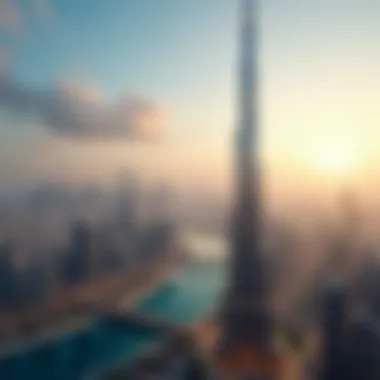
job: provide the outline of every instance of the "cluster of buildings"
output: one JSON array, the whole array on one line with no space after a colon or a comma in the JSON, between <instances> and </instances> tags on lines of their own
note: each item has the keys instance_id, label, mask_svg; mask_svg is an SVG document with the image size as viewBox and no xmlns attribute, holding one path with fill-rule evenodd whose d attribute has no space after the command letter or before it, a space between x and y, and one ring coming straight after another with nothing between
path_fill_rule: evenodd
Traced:
<instances>
[{"instance_id":1,"label":"cluster of buildings","mask_svg":"<svg viewBox=\"0 0 380 380\"><path fill-rule=\"evenodd\" d=\"M350 277L336 275L325 281L320 300L321 312L319 321L321 328L321 349L317 368L314 372L314 378L326 380L338 379L371 379L380 377L380 315L379 311L380 299L379 283L380 273L380 260L372 255L363 258L363 263L356 269L354 275Z\"/></svg>"},{"instance_id":2,"label":"cluster of buildings","mask_svg":"<svg viewBox=\"0 0 380 380\"><path fill-rule=\"evenodd\" d=\"M47 283L47 273L45 265L38 260L34 261L24 269L18 269L15 263L15 247L10 243L3 243L0 249L0 310L5 311L14 310L29 302L42 298L45 296L48 290Z\"/></svg>"},{"instance_id":3,"label":"cluster of buildings","mask_svg":"<svg viewBox=\"0 0 380 380\"><path fill-rule=\"evenodd\" d=\"M16 242L3 242L0 246L0 312L15 311L27 305L37 303L52 294L54 290L63 288L101 279L114 271L130 268L163 253L159 248L164 246L173 236L173 226L166 217L161 215L141 223L135 211L134 198L127 193L119 203L116 215L100 223L92 223L86 220L71 222L69 226L68 237L61 249L54 249L44 254L33 254L32 248L26 252L27 259L21 266L18 260L19 247Z\"/></svg>"}]
</instances>

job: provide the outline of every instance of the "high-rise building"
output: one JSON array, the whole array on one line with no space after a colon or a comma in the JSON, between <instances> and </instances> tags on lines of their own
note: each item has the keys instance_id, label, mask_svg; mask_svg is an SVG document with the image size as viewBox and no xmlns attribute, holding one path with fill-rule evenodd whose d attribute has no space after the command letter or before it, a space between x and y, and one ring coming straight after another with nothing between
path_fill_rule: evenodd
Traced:
<instances>
[{"instance_id":1,"label":"high-rise building","mask_svg":"<svg viewBox=\"0 0 380 380\"><path fill-rule=\"evenodd\" d=\"M266 312L267 302L267 288L261 240L262 236L260 182L260 169L258 131L258 88L257 84L258 74L257 70L258 64L257 54L258 46L258 40L256 23L258 19L258 0L241 0L241 51L240 82L240 98L238 104L239 118L236 145L236 156L235 206L232 223L229 288L226 295L225 303L221 318L222 326L222 337L217 356L217 365L221 367L221 371L236 379L248 375L269 378L273 377L277 369L276 357L272 350L271 320Z\"/></svg>"},{"instance_id":2,"label":"high-rise building","mask_svg":"<svg viewBox=\"0 0 380 380\"><path fill-rule=\"evenodd\" d=\"M117 236L119 231L115 231L115 225L107 223L101 226L97 230L96 236L94 236L94 250L95 266L94 271L96 276L100 277L110 272L120 268L123 264L122 255L122 247L118 246Z\"/></svg>"},{"instance_id":3,"label":"high-rise building","mask_svg":"<svg viewBox=\"0 0 380 380\"><path fill-rule=\"evenodd\" d=\"M138 197L138 183L136 177L129 173L126 172L121 175L120 182L117 195L118 199L116 213L118 226L127 237L133 236L136 232L137 225Z\"/></svg>"},{"instance_id":4,"label":"high-rise building","mask_svg":"<svg viewBox=\"0 0 380 380\"><path fill-rule=\"evenodd\" d=\"M344 364L345 369L344 376L339 377L345 380L363 379L376 379L380 378L380 333L377 320L366 309L362 309L352 317L348 327L348 332L346 342Z\"/></svg>"},{"instance_id":5,"label":"high-rise building","mask_svg":"<svg viewBox=\"0 0 380 380\"><path fill-rule=\"evenodd\" d=\"M0 248L0 309L11 309L17 307L18 303L17 290L17 277L13 260L14 248L11 244L3 243Z\"/></svg>"},{"instance_id":6,"label":"high-rise building","mask_svg":"<svg viewBox=\"0 0 380 380\"><path fill-rule=\"evenodd\" d=\"M46 297L48 290L48 280L46 263L37 256L39 255L34 255L32 261L28 264L24 270L20 279L20 299L23 304L36 302Z\"/></svg>"},{"instance_id":7,"label":"high-rise building","mask_svg":"<svg viewBox=\"0 0 380 380\"><path fill-rule=\"evenodd\" d=\"M337 278L329 281L323 296L322 307L322 372L320 378L324 380L334 380L345 379L345 368L346 364L345 351L345 339L346 333L345 329L347 322L347 299L348 295L346 289L346 284Z\"/></svg>"},{"instance_id":8,"label":"high-rise building","mask_svg":"<svg viewBox=\"0 0 380 380\"><path fill-rule=\"evenodd\" d=\"M86 281L91 274L92 264L92 240L91 231L85 222L77 222L72 226L70 244L66 254L64 266L64 281L69 284L78 283Z\"/></svg>"}]
</instances>

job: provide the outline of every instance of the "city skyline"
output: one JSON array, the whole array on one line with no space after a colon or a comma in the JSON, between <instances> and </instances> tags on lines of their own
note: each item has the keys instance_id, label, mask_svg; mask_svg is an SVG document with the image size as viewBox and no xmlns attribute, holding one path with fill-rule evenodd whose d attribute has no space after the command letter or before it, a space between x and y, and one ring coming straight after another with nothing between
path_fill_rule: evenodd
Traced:
<instances>
[{"instance_id":1,"label":"city skyline","mask_svg":"<svg viewBox=\"0 0 380 380\"><path fill-rule=\"evenodd\" d=\"M301 378L309 375L324 380L345 376L369 378L379 372L380 336L374 327L380 317L376 277L379 271L380 181L376 178L380 160L377 144L380 115L380 78L377 73L380 56L374 49L380 37L380 4L373 0L232 0L153 0L111 0L107 3L90 0L0 0L0 344L0 371L5 378L46 377L79 379L90 376L138 379L158 375L169 380L212 375L219 378Z\"/></svg>"}]
</instances>

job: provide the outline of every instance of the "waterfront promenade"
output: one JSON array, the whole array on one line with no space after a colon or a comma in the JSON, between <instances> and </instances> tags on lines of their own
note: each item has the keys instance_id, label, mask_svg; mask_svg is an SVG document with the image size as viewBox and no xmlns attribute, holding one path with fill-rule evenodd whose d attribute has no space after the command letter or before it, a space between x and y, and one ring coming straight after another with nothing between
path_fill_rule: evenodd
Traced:
<instances>
[{"instance_id":1,"label":"waterfront promenade","mask_svg":"<svg viewBox=\"0 0 380 380\"><path fill-rule=\"evenodd\" d=\"M42 379L82 380L84 375L94 378L103 378L121 368L128 367L138 358L144 356L153 349L162 345L169 337L167 333L162 334L156 331L110 319L97 315L88 318L81 328L69 330L64 334L55 334L49 339L20 348L0 357L0 374L12 374L12 379L28 379L25 374L35 374L36 378ZM154 289L147 290L145 281L145 287L140 287L139 299L133 302L133 309L137 314L148 316L150 320L164 320L179 326L185 330L189 329L216 307L224 280L224 266L222 262L214 260L189 263L172 277ZM112 296L106 302L113 302ZM124 306L128 311L128 301Z\"/></svg>"},{"instance_id":2,"label":"waterfront promenade","mask_svg":"<svg viewBox=\"0 0 380 380\"><path fill-rule=\"evenodd\" d=\"M14 312L1 312L0 317L0 348L3 352L9 347L26 344L30 341L37 340L60 331L66 331L83 326L88 320L89 315L83 314L81 310L81 305L91 303L122 303L131 306L145 293L156 287L170 277L175 269L175 264L170 254L165 258L159 258L148 263L143 263L138 266L128 269L124 269L100 279L88 282L84 284L57 289L49 298L42 303L28 306Z\"/></svg>"}]
</instances>

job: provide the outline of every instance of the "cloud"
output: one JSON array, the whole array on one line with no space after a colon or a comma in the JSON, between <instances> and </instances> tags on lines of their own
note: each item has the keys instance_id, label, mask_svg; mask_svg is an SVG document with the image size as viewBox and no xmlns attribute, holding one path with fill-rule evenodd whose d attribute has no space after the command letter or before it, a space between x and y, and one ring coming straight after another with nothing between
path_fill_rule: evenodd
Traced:
<instances>
[{"instance_id":1,"label":"cloud","mask_svg":"<svg viewBox=\"0 0 380 380\"><path fill-rule=\"evenodd\" d=\"M6 31L15 34L19 34L24 32L27 26L25 23L26 19L17 2L13 0L0 0L0 30ZM29 8L32 12L37 21L46 24L50 24L55 18L55 14L50 0L28 0Z\"/></svg>"},{"instance_id":2,"label":"cloud","mask_svg":"<svg viewBox=\"0 0 380 380\"><path fill-rule=\"evenodd\" d=\"M50 0L30 0L33 8L37 14L40 20L46 23L50 23L54 18L54 13L52 5Z\"/></svg>"},{"instance_id":3,"label":"cloud","mask_svg":"<svg viewBox=\"0 0 380 380\"><path fill-rule=\"evenodd\" d=\"M6 49L1 46L3 45L0 45L0 75L5 72L8 67L9 61L9 55Z\"/></svg>"},{"instance_id":4,"label":"cloud","mask_svg":"<svg viewBox=\"0 0 380 380\"><path fill-rule=\"evenodd\" d=\"M34 117L53 131L67 136L87 138L113 139L152 140L159 138L161 134L164 121L166 116L163 108L153 102L142 97L130 94L123 95L115 101L107 102L95 86L67 81L60 81L47 89L33 89L24 86L7 76L3 76L0 80L0 105L12 112L14 116L21 116Z\"/></svg>"},{"instance_id":5,"label":"cloud","mask_svg":"<svg viewBox=\"0 0 380 380\"><path fill-rule=\"evenodd\" d=\"M0 30L4 30L9 31L15 33L19 33L22 28L21 16L19 11L13 3L9 0L0 0Z\"/></svg>"}]
</instances>

